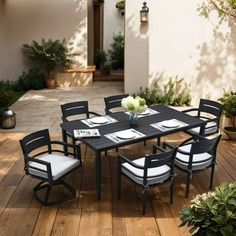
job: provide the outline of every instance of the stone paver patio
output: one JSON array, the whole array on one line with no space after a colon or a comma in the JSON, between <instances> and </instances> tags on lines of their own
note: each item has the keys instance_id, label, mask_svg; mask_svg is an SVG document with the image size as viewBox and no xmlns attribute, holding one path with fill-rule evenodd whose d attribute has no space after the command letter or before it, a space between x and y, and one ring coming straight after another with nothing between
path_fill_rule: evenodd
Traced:
<instances>
[{"instance_id":1,"label":"stone paver patio","mask_svg":"<svg viewBox=\"0 0 236 236\"><path fill-rule=\"evenodd\" d=\"M1 130L1 132L7 132L12 131L25 132L29 133L35 131L46 128L50 128L49 129L51 133L61 133L60 125L61 121L61 112L60 105L69 102L87 100L89 103L89 109L100 114L104 114L104 97L117 94L123 93L123 82L94 82L92 87L82 87L66 89L55 89L51 90L47 89L39 90L33 90L29 91L20 98L16 103L12 105L12 108L16 114L16 125L15 129L9 130Z\"/></svg>"}]
</instances>

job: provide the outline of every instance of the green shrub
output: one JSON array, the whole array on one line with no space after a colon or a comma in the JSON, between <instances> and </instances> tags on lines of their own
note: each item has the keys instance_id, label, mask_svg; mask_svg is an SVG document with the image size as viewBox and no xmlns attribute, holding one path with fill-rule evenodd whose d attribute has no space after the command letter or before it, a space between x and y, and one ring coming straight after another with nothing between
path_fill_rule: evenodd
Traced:
<instances>
[{"instance_id":1,"label":"green shrub","mask_svg":"<svg viewBox=\"0 0 236 236\"><path fill-rule=\"evenodd\" d=\"M12 103L14 99L15 95L14 94L14 90L6 89L1 89L0 92L0 111L7 109Z\"/></svg>"},{"instance_id":2,"label":"green shrub","mask_svg":"<svg viewBox=\"0 0 236 236\"><path fill-rule=\"evenodd\" d=\"M22 90L29 91L27 90L34 89L36 90L44 88L44 84L45 76L40 70L39 68L32 68L26 73L24 70L23 72L21 76L20 76L17 84L19 88L22 88Z\"/></svg>"},{"instance_id":3,"label":"green shrub","mask_svg":"<svg viewBox=\"0 0 236 236\"><path fill-rule=\"evenodd\" d=\"M94 58L94 62L96 66L97 69L101 69L107 61L107 53L103 50L100 50L96 51Z\"/></svg>"},{"instance_id":4,"label":"green shrub","mask_svg":"<svg viewBox=\"0 0 236 236\"><path fill-rule=\"evenodd\" d=\"M110 58L111 64L113 69L124 69L124 35L120 34L122 33L120 32L116 34L113 34L113 41L115 41L111 44L111 48L108 52Z\"/></svg>"},{"instance_id":5,"label":"green shrub","mask_svg":"<svg viewBox=\"0 0 236 236\"><path fill-rule=\"evenodd\" d=\"M48 40L42 39L41 42L34 41L33 40L31 44L23 44L23 50L28 58L34 62L35 66L36 66L42 69L45 74L45 75L48 79L51 76L55 69L59 68L70 67L74 61L73 59L73 55L69 52L69 50L66 46L66 41L65 39L61 40L54 40L50 39Z\"/></svg>"},{"instance_id":6,"label":"green shrub","mask_svg":"<svg viewBox=\"0 0 236 236\"><path fill-rule=\"evenodd\" d=\"M125 0L121 0L116 3L116 8L120 9L121 10L125 9Z\"/></svg>"},{"instance_id":7,"label":"green shrub","mask_svg":"<svg viewBox=\"0 0 236 236\"><path fill-rule=\"evenodd\" d=\"M138 91L137 95L145 99L147 103L147 105L160 104L174 106L181 106L185 105L189 106L191 102L191 98L189 90L186 85L182 88L183 78L178 79L177 75L174 79L171 77L168 82L164 85L163 89L160 88L157 81L154 82L150 88L146 87L145 88L141 87L139 93Z\"/></svg>"},{"instance_id":8,"label":"green shrub","mask_svg":"<svg viewBox=\"0 0 236 236\"><path fill-rule=\"evenodd\" d=\"M198 236L235 236L236 228L236 182L229 184L223 184L215 189L215 191L198 195L191 201L191 205L183 208L180 214L180 219L182 222L179 227L187 225L190 229L190 234Z\"/></svg>"},{"instance_id":9,"label":"green shrub","mask_svg":"<svg viewBox=\"0 0 236 236\"><path fill-rule=\"evenodd\" d=\"M109 75L111 72L111 65L107 64L103 65L103 67L101 69L101 73L105 75Z\"/></svg>"}]
</instances>

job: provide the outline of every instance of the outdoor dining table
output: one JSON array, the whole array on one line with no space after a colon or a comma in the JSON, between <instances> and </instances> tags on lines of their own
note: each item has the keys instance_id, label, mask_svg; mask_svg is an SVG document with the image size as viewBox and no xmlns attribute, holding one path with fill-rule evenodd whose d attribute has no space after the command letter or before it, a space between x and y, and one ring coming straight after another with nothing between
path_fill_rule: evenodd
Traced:
<instances>
[{"instance_id":1,"label":"outdoor dining table","mask_svg":"<svg viewBox=\"0 0 236 236\"><path fill-rule=\"evenodd\" d=\"M89 147L95 152L96 172L96 182L97 200L101 200L101 153L110 149L117 148L131 144L155 138L159 138L166 135L182 131L185 131L197 127L201 127L201 131L204 127L206 122L198 118L189 115L182 112L166 106L160 105L150 106L150 114L142 115L138 118L138 125L131 129L135 132L137 132L137 137L133 138L120 140L114 136L110 135L117 132L126 130L130 129L129 122L129 114L126 112L118 112L109 114L109 118L116 122L112 122L98 125L95 128L99 129L100 137L78 138L80 141ZM87 120L76 120L72 121L65 122L61 124L63 142L67 142L67 133L73 136L74 134L74 130L83 129L90 129L89 125L85 121ZM182 124L175 127L169 128L158 126L161 122L174 119Z\"/></svg>"}]
</instances>

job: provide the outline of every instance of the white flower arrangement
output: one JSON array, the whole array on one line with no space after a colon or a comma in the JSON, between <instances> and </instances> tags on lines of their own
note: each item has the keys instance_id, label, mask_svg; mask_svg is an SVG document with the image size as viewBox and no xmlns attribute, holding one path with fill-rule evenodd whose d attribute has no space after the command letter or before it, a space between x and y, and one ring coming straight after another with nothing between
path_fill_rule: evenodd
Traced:
<instances>
[{"instance_id":1,"label":"white flower arrangement","mask_svg":"<svg viewBox=\"0 0 236 236\"><path fill-rule=\"evenodd\" d=\"M126 110L124 111L129 111L135 113L141 113L145 111L147 107L146 102L146 100L145 99L138 96L135 97L135 98L132 96L128 96L127 98L123 98L121 102L122 107Z\"/></svg>"}]
</instances>

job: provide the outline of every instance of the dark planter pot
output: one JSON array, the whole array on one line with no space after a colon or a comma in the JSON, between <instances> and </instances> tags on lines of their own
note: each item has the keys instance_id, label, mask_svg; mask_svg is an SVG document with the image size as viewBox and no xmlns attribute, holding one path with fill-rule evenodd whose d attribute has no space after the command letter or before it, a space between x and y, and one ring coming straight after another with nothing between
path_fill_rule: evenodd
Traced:
<instances>
[{"instance_id":1,"label":"dark planter pot","mask_svg":"<svg viewBox=\"0 0 236 236\"><path fill-rule=\"evenodd\" d=\"M2 129L11 129L15 128L16 124L16 118L15 114L12 110L8 109L9 110L5 110L1 112L0 113L0 125Z\"/></svg>"},{"instance_id":2,"label":"dark planter pot","mask_svg":"<svg viewBox=\"0 0 236 236\"><path fill-rule=\"evenodd\" d=\"M230 139L235 140L236 140L236 128L232 127L226 127L225 126L224 131Z\"/></svg>"}]
</instances>

